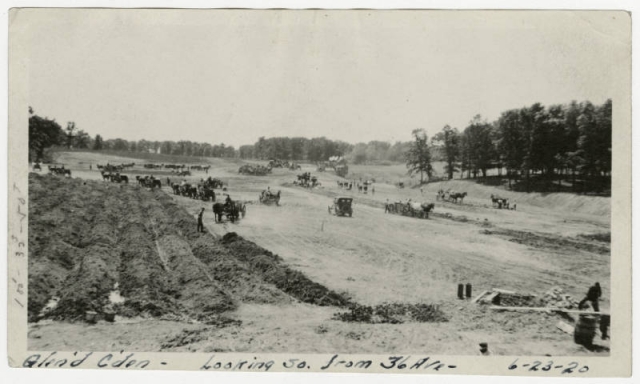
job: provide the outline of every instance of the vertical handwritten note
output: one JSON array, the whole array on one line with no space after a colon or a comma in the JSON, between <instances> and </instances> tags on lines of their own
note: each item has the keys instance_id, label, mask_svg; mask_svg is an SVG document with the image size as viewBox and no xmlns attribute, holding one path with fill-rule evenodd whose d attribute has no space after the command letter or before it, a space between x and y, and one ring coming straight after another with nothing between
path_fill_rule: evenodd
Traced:
<instances>
[{"instance_id":1,"label":"vertical handwritten note","mask_svg":"<svg viewBox=\"0 0 640 384\"><path fill-rule=\"evenodd\" d=\"M27 236L27 222L27 191L20 187L14 182L11 189L12 191L8 209L14 213L13 217L18 220L10 220L9 227L9 256L24 262L14 263L10 263L10 285L11 305L16 305L22 308L26 308L27 302L26 290L27 278L26 273L21 273L21 266L25 265L27 258L26 250Z\"/></svg>"}]
</instances>

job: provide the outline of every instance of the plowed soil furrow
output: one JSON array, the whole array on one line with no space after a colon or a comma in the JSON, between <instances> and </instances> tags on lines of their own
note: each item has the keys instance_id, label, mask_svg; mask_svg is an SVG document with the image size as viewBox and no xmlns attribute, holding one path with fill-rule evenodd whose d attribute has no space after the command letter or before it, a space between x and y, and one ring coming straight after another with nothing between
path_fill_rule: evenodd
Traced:
<instances>
[{"instance_id":1,"label":"plowed soil furrow","mask_svg":"<svg viewBox=\"0 0 640 384\"><path fill-rule=\"evenodd\" d=\"M100 311L108 302L108 296L118 278L117 273L117 266L118 255L116 247L117 241L115 229L111 221L108 207L116 202L106 198L101 202L95 202L97 208L93 214L85 229L85 235L81 236L84 247L78 250L80 257L74 269L59 288L60 302L50 316L57 318L78 319L84 317L86 311Z\"/></svg>"},{"instance_id":2,"label":"plowed soil furrow","mask_svg":"<svg viewBox=\"0 0 640 384\"><path fill-rule=\"evenodd\" d=\"M302 301L322 305L345 305L347 300L282 264L278 256L237 236L220 239L209 234L196 232L194 216L161 191L150 191L135 185L117 185L101 182L86 182L49 176L31 176L36 190L43 184L47 190L49 182L57 186L54 194L37 193L31 196L33 205L39 206L40 200L55 199L53 220L58 221L61 214L67 214L66 219L39 240L41 220L37 214L31 218L30 227L36 245L30 249L33 263L41 258L43 251L52 243L59 243L63 257L57 257L55 265L65 270L64 274L49 276L52 271L33 267L30 276L34 282L43 281L40 285L33 283L33 320L52 294L51 289L61 297L57 307L46 316L53 318L75 320L83 318L87 311L104 312L109 308L124 316L142 315L156 317L169 315L211 322L212 316L235 309L238 302L278 304L290 303L296 298ZM110 303L109 298L116 284L125 303ZM69 218L78 218L69 226Z\"/></svg>"},{"instance_id":3,"label":"plowed soil furrow","mask_svg":"<svg viewBox=\"0 0 640 384\"><path fill-rule=\"evenodd\" d=\"M155 237L150 228L148 213L141 204L144 199L152 198L144 191L137 191L132 189L123 195L127 214L120 232L120 239L119 243L121 259L120 268L120 289L123 296L127 298L124 305L136 313L143 313L155 316L159 316L169 313L174 313L178 311L178 306L176 299L180 296L175 282L172 275L165 272L164 267L155 247Z\"/></svg>"}]
</instances>

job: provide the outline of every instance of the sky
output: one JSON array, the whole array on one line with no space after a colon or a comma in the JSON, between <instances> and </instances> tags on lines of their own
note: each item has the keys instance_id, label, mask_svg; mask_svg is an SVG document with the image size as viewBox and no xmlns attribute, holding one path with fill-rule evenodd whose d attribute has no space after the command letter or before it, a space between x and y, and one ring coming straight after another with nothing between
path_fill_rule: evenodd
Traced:
<instances>
[{"instance_id":1,"label":"sky","mask_svg":"<svg viewBox=\"0 0 640 384\"><path fill-rule=\"evenodd\" d=\"M412 129L424 128L430 136L447 124L462 130L477 113L492 122L504 111L540 102L545 105L587 100L599 104L612 97L615 84L612 67L631 53L625 13L603 12L362 11L132 10L32 10L16 17L29 17L29 103L38 115L54 118L64 127L69 120L93 136L134 140L186 140L233 145L253 144L260 136L325 137L352 143L374 141L410 141Z\"/></svg>"}]
</instances>

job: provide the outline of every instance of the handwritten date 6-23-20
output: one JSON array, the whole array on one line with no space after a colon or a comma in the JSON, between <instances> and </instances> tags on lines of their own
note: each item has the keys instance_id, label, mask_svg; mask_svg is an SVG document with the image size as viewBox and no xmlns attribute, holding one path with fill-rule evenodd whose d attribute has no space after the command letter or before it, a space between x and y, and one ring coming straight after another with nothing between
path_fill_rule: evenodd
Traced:
<instances>
[{"instance_id":1,"label":"handwritten date 6-23-20","mask_svg":"<svg viewBox=\"0 0 640 384\"><path fill-rule=\"evenodd\" d=\"M589 371L589 367L574 361L567 364L554 363L553 361L534 361L526 363L519 363L518 359L517 359L507 367L510 370L514 370L519 369L526 370L530 372L538 372L536 371L547 372L553 371L555 372L559 370L561 374L566 374L585 373Z\"/></svg>"}]
</instances>

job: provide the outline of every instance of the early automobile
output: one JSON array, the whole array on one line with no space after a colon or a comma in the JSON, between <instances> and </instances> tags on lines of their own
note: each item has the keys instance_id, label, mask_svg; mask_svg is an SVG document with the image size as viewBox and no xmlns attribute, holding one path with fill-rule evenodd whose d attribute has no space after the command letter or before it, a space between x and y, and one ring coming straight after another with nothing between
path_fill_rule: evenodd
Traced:
<instances>
[{"instance_id":1,"label":"early automobile","mask_svg":"<svg viewBox=\"0 0 640 384\"><path fill-rule=\"evenodd\" d=\"M347 215L347 216L351 217L353 212L352 208L352 204L353 198L347 197L339 197L334 199L333 205L328 207L329 214L334 214L337 216L343 216Z\"/></svg>"}]
</instances>

